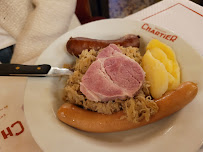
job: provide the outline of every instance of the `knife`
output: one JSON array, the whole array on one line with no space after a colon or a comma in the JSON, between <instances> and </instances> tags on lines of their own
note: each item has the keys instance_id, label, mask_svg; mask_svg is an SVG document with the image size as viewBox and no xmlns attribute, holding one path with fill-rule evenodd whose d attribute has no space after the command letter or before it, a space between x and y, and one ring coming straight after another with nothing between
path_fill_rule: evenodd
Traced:
<instances>
[{"instance_id":1,"label":"knife","mask_svg":"<svg viewBox=\"0 0 203 152\"><path fill-rule=\"evenodd\" d=\"M37 77L54 76L60 76L71 75L73 72L71 70L64 68L53 67L47 64L37 65L31 65L13 64L0 64L0 76L22 76Z\"/></svg>"}]
</instances>

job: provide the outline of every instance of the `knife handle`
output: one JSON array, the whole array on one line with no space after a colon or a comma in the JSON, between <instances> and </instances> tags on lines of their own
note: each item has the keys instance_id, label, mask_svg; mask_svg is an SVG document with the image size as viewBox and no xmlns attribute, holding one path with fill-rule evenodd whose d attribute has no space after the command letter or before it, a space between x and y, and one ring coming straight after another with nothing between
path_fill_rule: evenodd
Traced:
<instances>
[{"instance_id":1,"label":"knife handle","mask_svg":"<svg viewBox=\"0 0 203 152\"><path fill-rule=\"evenodd\" d=\"M51 66L46 64L38 65L30 65L14 64L0 64L0 75L3 76L19 75L28 74L47 74L51 68Z\"/></svg>"}]
</instances>

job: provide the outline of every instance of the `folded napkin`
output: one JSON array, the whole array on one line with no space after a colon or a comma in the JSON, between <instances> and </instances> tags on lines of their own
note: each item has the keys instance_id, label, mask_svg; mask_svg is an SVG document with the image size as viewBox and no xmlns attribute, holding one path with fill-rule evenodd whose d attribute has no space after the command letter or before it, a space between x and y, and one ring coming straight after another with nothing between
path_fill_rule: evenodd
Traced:
<instances>
[{"instance_id":1,"label":"folded napkin","mask_svg":"<svg viewBox=\"0 0 203 152\"><path fill-rule=\"evenodd\" d=\"M68 30L71 20L75 10L76 0L0 0L0 26L12 36L16 41L14 52L11 63L23 63L39 56L42 52L45 49L57 38Z\"/></svg>"}]
</instances>

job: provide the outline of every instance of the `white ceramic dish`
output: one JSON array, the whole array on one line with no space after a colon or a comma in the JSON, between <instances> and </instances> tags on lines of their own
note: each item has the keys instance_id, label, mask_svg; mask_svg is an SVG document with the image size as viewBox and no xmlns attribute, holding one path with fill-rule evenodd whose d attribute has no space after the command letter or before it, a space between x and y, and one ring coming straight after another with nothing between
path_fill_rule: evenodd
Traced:
<instances>
[{"instance_id":1,"label":"white ceramic dish","mask_svg":"<svg viewBox=\"0 0 203 152\"><path fill-rule=\"evenodd\" d=\"M39 58L36 64L41 64L46 63L55 66L62 67L64 63L70 63L75 59L66 52L65 44L70 37L75 37L80 36L101 39L115 39L130 33L141 35L141 51L152 38L156 38L169 45L174 49L181 67L182 77L182 81L192 81L197 83L199 88L199 92L193 102L188 105L182 110L169 117L157 122L140 128L122 132L101 134L83 132L70 127L59 121L56 116L56 111L63 102L61 99L61 92L64 82L58 78L29 78L28 81L25 93L25 115L32 134L34 138L44 152L65 152L69 151L80 152L80 151L97 152L132 152L136 151L143 152L170 152L174 151L181 152L188 152L197 151L203 140L203 123L202 118L203 104L202 100L203 96L203 60L192 47L179 37L174 42L169 39L176 34L166 29L138 21L133 21L121 19L110 19L90 23L79 27L63 35L47 48ZM159 35L156 31L168 35L173 35L164 38ZM148 31L150 27L152 29Z\"/></svg>"}]
</instances>

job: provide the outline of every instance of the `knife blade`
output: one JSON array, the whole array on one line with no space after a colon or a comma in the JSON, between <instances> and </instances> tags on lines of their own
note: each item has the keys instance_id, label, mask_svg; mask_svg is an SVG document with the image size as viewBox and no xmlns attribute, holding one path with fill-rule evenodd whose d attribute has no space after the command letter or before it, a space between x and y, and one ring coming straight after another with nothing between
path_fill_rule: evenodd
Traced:
<instances>
[{"instance_id":1,"label":"knife blade","mask_svg":"<svg viewBox=\"0 0 203 152\"><path fill-rule=\"evenodd\" d=\"M0 64L0 76L20 76L37 77L54 76L60 76L71 75L73 72L70 70L65 68L51 67L53 66L46 64L36 65L32 65L14 64L9 64L3 63L5 64Z\"/></svg>"}]
</instances>

